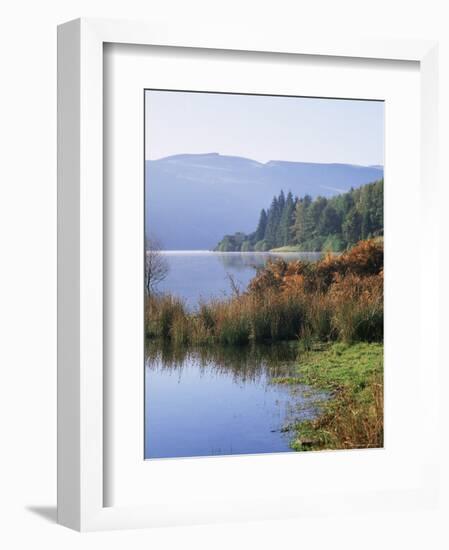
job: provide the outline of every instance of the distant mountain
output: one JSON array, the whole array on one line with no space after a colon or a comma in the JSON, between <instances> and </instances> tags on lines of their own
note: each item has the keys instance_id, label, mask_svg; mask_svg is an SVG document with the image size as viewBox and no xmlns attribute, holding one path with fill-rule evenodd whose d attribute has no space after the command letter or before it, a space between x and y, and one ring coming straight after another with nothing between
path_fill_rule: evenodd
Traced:
<instances>
[{"instance_id":1,"label":"distant mountain","mask_svg":"<svg viewBox=\"0 0 449 550\"><path fill-rule=\"evenodd\" d=\"M313 199L318 195L329 197L379 179L383 177L383 166L361 166L346 164L329 164L277 161L262 163L247 158L221 155L217 153L202 154L183 154L146 162L146 234L151 238L156 238L164 249L178 250L212 249L224 234L233 233L237 230L248 233L256 226L260 212L281 189L290 190L297 196L311 195Z\"/></svg>"}]
</instances>

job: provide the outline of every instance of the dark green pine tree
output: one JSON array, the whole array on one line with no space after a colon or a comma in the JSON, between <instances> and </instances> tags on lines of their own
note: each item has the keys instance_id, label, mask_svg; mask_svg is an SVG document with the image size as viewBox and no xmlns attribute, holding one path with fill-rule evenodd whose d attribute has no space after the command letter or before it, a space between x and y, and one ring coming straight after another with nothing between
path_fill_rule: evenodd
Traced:
<instances>
[{"instance_id":1,"label":"dark green pine tree","mask_svg":"<svg viewBox=\"0 0 449 550\"><path fill-rule=\"evenodd\" d=\"M339 234L341 231L341 220L339 215L337 211L331 204L327 204L323 210L321 214L318 226L318 233L323 236L326 236L334 234Z\"/></svg>"},{"instance_id":2,"label":"dark green pine tree","mask_svg":"<svg viewBox=\"0 0 449 550\"><path fill-rule=\"evenodd\" d=\"M360 240L361 236L362 217L358 211L355 206L348 212L348 213L342 224L342 235L348 246L352 246L353 245Z\"/></svg>"},{"instance_id":3,"label":"dark green pine tree","mask_svg":"<svg viewBox=\"0 0 449 550\"><path fill-rule=\"evenodd\" d=\"M372 191L373 187L369 185L360 188L360 197L359 210L361 214L362 218L361 229L361 238L366 239L372 236L373 228L372 211Z\"/></svg>"},{"instance_id":4,"label":"dark green pine tree","mask_svg":"<svg viewBox=\"0 0 449 550\"><path fill-rule=\"evenodd\" d=\"M267 225L267 214L264 208L261 212L260 215L258 225L254 235L254 244L264 239Z\"/></svg>"},{"instance_id":5,"label":"dark green pine tree","mask_svg":"<svg viewBox=\"0 0 449 550\"><path fill-rule=\"evenodd\" d=\"M279 213L281 217L283 210L285 206L285 196L283 190L281 190L281 191L278 198L278 203Z\"/></svg>"},{"instance_id":6,"label":"dark green pine tree","mask_svg":"<svg viewBox=\"0 0 449 550\"><path fill-rule=\"evenodd\" d=\"M350 191L345 193L341 195L336 196L333 200L334 206L339 214L342 221L347 215L354 205L354 199L353 195L355 190L351 187Z\"/></svg>"},{"instance_id":7,"label":"dark green pine tree","mask_svg":"<svg viewBox=\"0 0 449 550\"><path fill-rule=\"evenodd\" d=\"M277 235L278 246L284 246L288 245L291 241L291 227L293 223L295 204L292 193L289 191L285 200L284 207L281 214Z\"/></svg>"},{"instance_id":8,"label":"dark green pine tree","mask_svg":"<svg viewBox=\"0 0 449 550\"><path fill-rule=\"evenodd\" d=\"M325 197L319 196L313 200L308 210L308 214L306 220L306 235L307 239L312 239L319 236L320 234L319 226L323 211L325 210L328 205L328 201Z\"/></svg>"},{"instance_id":9,"label":"dark green pine tree","mask_svg":"<svg viewBox=\"0 0 449 550\"><path fill-rule=\"evenodd\" d=\"M276 196L273 199L270 207L267 214L267 222L265 234L265 239L269 248L274 248L277 244L277 230L280 218L280 213L278 199Z\"/></svg>"},{"instance_id":10,"label":"dark green pine tree","mask_svg":"<svg viewBox=\"0 0 449 550\"><path fill-rule=\"evenodd\" d=\"M277 247L281 246L280 226L282 217L285 207L285 195L282 189L277 199L278 210L277 217L277 221L276 225L274 242L273 247Z\"/></svg>"},{"instance_id":11,"label":"dark green pine tree","mask_svg":"<svg viewBox=\"0 0 449 550\"><path fill-rule=\"evenodd\" d=\"M296 207L294 215L294 222L292 227L292 231L295 244L300 244L304 242L309 238L310 228L310 221L308 213L309 208L312 202L312 198L308 195L306 195L297 201Z\"/></svg>"},{"instance_id":12,"label":"dark green pine tree","mask_svg":"<svg viewBox=\"0 0 449 550\"><path fill-rule=\"evenodd\" d=\"M361 238L363 239L367 239L371 237L372 235L372 226L373 226L370 213L368 210L364 210L363 215L362 213L361 232Z\"/></svg>"},{"instance_id":13,"label":"dark green pine tree","mask_svg":"<svg viewBox=\"0 0 449 550\"><path fill-rule=\"evenodd\" d=\"M378 181L372 186L371 199L371 209L372 232L374 236L383 235L383 223L384 225L383 214L384 207L383 202L383 180Z\"/></svg>"}]
</instances>

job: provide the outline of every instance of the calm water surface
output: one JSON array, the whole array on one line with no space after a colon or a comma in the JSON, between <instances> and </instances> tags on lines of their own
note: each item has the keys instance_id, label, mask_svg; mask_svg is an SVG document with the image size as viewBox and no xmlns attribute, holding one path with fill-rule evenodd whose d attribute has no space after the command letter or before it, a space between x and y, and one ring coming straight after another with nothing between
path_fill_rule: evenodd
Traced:
<instances>
[{"instance_id":1,"label":"calm water surface","mask_svg":"<svg viewBox=\"0 0 449 550\"><path fill-rule=\"evenodd\" d=\"M232 294L229 276L231 276L240 289L244 290L256 273L257 268L264 266L269 259L280 257L288 261L299 259L315 261L321 257L322 253L312 253L306 252L277 254L273 253L256 253L192 251L164 251L163 255L168 264L169 270L167 278L157 288L162 292L170 292L182 297L189 307L195 307L200 299L206 300L212 298L223 298Z\"/></svg>"},{"instance_id":2,"label":"calm water surface","mask_svg":"<svg viewBox=\"0 0 449 550\"><path fill-rule=\"evenodd\" d=\"M293 375L297 352L296 346L288 344L262 345L247 347L223 347L213 346L177 349L152 342L147 343L145 363L145 458L181 457L282 452L290 451L291 432L284 430L294 421L313 417L316 413L316 399L322 397L305 386L289 386L271 383L274 377ZM267 253L234 253L184 252L163 252L169 267L169 274L159 287L159 291L172 293L182 297L189 308L194 309L200 299L221 298L231 295L230 275L243 291L258 268L275 255ZM321 254L294 253L281 255L286 259L318 259Z\"/></svg>"},{"instance_id":3,"label":"calm water surface","mask_svg":"<svg viewBox=\"0 0 449 550\"><path fill-rule=\"evenodd\" d=\"M290 386L271 383L274 377L292 375L297 348L288 344L237 348L223 347L213 347L177 350L152 343L147 346L146 354L145 403L145 458L181 457L284 452L291 451L289 445L291 434L285 430L294 420L312 418L316 413L316 399L321 396L302 385Z\"/></svg>"}]
</instances>

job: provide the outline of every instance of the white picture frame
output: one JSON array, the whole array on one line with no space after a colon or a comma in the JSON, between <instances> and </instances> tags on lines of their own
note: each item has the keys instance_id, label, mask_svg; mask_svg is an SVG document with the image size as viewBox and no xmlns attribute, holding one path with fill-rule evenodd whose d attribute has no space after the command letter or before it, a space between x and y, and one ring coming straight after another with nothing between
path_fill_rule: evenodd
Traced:
<instances>
[{"instance_id":1,"label":"white picture frame","mask_svg":"<svg viewBox=\"0 0 449 550\"><path fill-rule=\"evenodd\" d=\"M236 33L230 38L223 28L205 29L201 37L177 24L168 29L149 23L80 19L58 27L58 522L77 530L147 527L165 525L297 516L363 508L369 511L384 506L427 506L436 499L438 481L436 477L437 450L433 446L421 461L422 476L408 488L359 494L335 493L327 496L324 505L322 495L308 496L307 503L294 497L282 498L271 493L258 506L242 500L193 502L188 511L175 504L106 506L104 427L108 408L104 398L104 223L103 179L104 145L103 64L105 44L154 45L173 48L196 48L241 52L257 52L272 56L278 54L325 56L333 58L409 61L418 63L421 92L420 146L421 154L421 215L422 239L428 242L426 262L420 265L421 278L427 282L432 281L438 265L438 220L435 214L437 186L436 162L437 140L437 44L430 41L414 41L345 39L338 43L319 39L315 42L287 36L281 41L251 33ZM437 346L431 338L438 338L436 329L431 335L421 327L420 337L428 350L426 376L421 382L426 391L425 403L429 430L435 430L437 423ZM438 294L435 286L424 298L422 285L420 291L420 318L436 318ZM183 505L189 502L188 495L184 495Z\"/></svg>"}]
</instances>

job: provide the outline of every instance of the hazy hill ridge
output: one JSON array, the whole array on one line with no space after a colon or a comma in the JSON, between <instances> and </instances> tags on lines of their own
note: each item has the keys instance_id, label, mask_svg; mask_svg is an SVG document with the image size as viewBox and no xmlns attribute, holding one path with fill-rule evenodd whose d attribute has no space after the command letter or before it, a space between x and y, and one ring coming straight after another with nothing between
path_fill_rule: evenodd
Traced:
<instances>
[{"instance_id":1,"label":"hazy hill ridge","mask_svg":"<svg viewBox=\"0 0 449 550\"><path fill-rule=\"evenodd\" d=\"M379 166L362 166L347 164L326 164L283 161L272 161L262 163L246 158L209 153L205 154L182 154L146 162L146 232L148 236L159 239L164 249L213 249L222 236L237 230L248 233L256 227L261 209L282 189L291 191L293 195L301 197L307 194L314 198L318 196L330 197L379 179L383 178L383 168Z\"/></svg>"}]
</instances>

